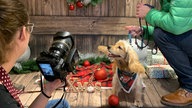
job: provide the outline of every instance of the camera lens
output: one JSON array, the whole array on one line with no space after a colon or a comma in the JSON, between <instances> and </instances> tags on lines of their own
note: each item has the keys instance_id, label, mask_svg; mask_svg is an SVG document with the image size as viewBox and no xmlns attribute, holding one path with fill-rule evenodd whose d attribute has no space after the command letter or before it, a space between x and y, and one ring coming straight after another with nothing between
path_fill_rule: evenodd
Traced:
<instances>
[{"instance_id":1,"label":"camera lens","mask_svg":"<svg viewBox=\"0 0 192 108\"><path fill-rule=\"evenodd\" d=\"M51 48L49 50L50 54L55 57L66 57L69 53L72 48L74 43L71 35L69 32L57 32L54 37L53 40L53 42Z\"/></svg>"}]
</instances>

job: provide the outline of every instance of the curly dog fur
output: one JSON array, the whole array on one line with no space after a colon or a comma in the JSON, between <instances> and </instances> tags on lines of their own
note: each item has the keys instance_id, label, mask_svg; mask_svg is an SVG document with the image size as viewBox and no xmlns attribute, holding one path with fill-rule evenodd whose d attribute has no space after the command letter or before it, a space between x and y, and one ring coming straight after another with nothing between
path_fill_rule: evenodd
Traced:
<instances>
[{"instance_id":1,"label":"curly dog fur","mask_svg":"<svg viewBox=\"0 0 192 108\"><path fill-rule=\"evenodd\" d=\"M142 87L143 89L142 82L142 76L145 72L145 68L144 67L140 62L137 54L134 50L130 45L128 41L126 40L119 40L115 45L103 46L98 46L98 50L102 52L106 55L112 60L113 60L114 64L113 68L113 72L115 72L114 77L113 75L112 88L112 93L118 95L121 89L121 87L118 81L117 71L117 67L121 70L126 71L124 72L129 72L138 73L138 77L132 90L133 91L135 92L135 96L134 105L138 107L142 107L143 105L142 98L143 92Z\"/></svg>"}]
</instances>

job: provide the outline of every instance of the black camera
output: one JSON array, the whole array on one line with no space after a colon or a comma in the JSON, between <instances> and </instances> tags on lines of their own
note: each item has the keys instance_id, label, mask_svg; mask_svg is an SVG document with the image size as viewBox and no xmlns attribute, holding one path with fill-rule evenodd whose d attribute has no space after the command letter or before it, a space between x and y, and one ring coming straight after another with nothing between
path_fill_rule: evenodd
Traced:
<instances>
[{"instance_id":1,"label":"black camera","mask_svg":"<svg viewBox=\"0 0 192 108\"><path fill-rule=\"evenodd\" d=\"M64 81L65 81L66 77L69 73L74 71L77 64L79 60L79 56L78 52L76 48L74 48L74 41L71 34L70 33L65 31L66 32L57 32L53 38L53 42L50 48L49 47L49 51L45 51L41 52L39 57L36 60L42 74L47 81L52 81L56 79L60 79Z\"/></svg>"}]
</instances>

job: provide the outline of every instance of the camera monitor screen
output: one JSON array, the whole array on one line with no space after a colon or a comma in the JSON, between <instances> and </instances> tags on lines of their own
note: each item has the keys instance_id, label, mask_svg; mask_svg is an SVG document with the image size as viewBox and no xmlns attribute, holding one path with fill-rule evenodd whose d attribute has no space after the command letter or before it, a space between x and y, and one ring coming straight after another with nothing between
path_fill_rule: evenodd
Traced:
<instances>
[{"instance_id":1,"label":"camera monitor screen","mask_svg":"<svg viewBox=\"0 0 192 108\"><path fill-rule=\"evenodd\" d=\"M44 75L50 76L54 76L54 74L52 68L50 64L46 64L43 63L39 64L39 65Z\"/></svg>"}]
</instances>

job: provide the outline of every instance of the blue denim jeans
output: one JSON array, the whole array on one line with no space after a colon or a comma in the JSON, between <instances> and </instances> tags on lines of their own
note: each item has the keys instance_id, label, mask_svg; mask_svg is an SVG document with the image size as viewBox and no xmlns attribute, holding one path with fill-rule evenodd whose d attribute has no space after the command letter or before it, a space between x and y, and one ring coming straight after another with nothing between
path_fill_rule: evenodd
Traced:
<instances>
[{"instance_id":1,"label":"blue denim jeans","mask_svg":"<svg viewBox=\"0 0 192 108\"><path fill-rule=\"evenodd\" d=\"M174 70L178 77L178 80L181 88L183 88L190 92L192 92L192 30L189 31L180 35L175 35L162 30L163 29L157 28L156 28L154 32L154 40L156 44L164 56L167 60L170 65Z\"/></svg>"},{"instance_id":2,"label":"blue denim jeans","mask_svg":"<svg viewBox=\"0 0 192 108\"><path fill-rule=\"evenodd\" d=\"M63 99L58 105L56 108L70 108L70 107L69 103L65 100ZM48 105L47 103L46 108L52 108L59 100L60 99L56 99L48 101Z\"/></svg>"}]
</instances>

